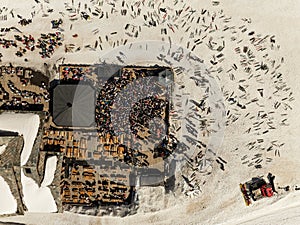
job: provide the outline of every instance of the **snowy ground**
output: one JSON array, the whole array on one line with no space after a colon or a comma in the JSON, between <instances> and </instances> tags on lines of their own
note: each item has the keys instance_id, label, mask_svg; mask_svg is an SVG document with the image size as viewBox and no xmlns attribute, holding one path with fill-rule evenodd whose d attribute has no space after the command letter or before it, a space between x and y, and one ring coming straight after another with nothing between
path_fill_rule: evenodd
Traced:
<instances>
[{"instance_id":1,"label":"snowy ground","mask_svg":"<svg viewBox=\"0 0 300 225\"><path fill-rule=\"evenodd\" d=\"M23 170L21 172L21 181L23 189L25 206L27 206L29 212L56 212L57 208L54 200L50 190L47 185L51 184L53 179L56 166L57 159L56 157L52 157L47 160L46 164L45 177L41 187L31 178L25 176ZM30 113L2 113L0 116L0 129L9 131L13 131L17 132L24 137L24 146L21 155L21 166L25 165L31 153L32 148L38 131L40 120L38 115ZM2 196L2 192L0 192L1 198Z\"/></svg>"},{"instance_id":2,"label":"snowy ground","mask_svg":"<svg viewBox=\"0 0 300 225\"><path fill-rule=\"evenodd\" d=\"M52 157L47 159L44 179L41 185L41 187L39 187L33 179L26 177L22 170L21 179L23 187L24 196L24 200L29 212L57 212L57 207L53 197L50 190L47 186L51 184L53 180L54 176L55 169L56 169L57 158L58 157L54 156Z\"/></svg>"},{"instance_id":3,"label":"snowy ground","mask_svg":"<svg viewBox=\"0 0 300 225\"><path fill-rule=\"evenodd\" d=\"M16 212L17 208L17 202L13 196L10 190L9 186L1 176L0 177L0 215L7 214L11 214Z\"/></svg>"},{"instance_id":4,"label":"snowy ground","mask_svg":"<svg viewBox=\"0 0 300 225\"><path fill-rule=\"evenodd\" d=\"M182 206L176 207L169 210L164 210L159 213L152 214L138 215L123 219L107 217L101 218L72 214L74 213L54 214L28 213L24 216L18 216L10 218L4 218L0 221L11 222L17 222L29 224L38 224L53 225L58 224L62 225L77 224L104 224L102 225L111 224L121 225L142 224L157 224L161 225L170 224L178 225L187 224L199 225L206 224L231 225L271 225L275 224L282 225L295 225L299 224L300 202L300 193L294 193L283 198L272 204L264 206L263 210L253 210L252 212L244 213L242 217L240 216L237 217L229 215L223 215L223 222L219 222L213 223L209 221L208 217L214 215L202 215L206 212L198 212L197 215L187 215ZM248 211L243 206L242 211ZM218 211L217 207L215 210Z\"/></svg>"},{"instance_id":5,"label":"snowy ground","mask_svg":"<svg viewBox=\"0 0 300 225\"><path fill-rule=\"evenodd\" d=\"M249 207L245 206L239 189L238 184L247 180L253 176L262 175L271 172L276 175L275 184L281 186L290 185L293 191L294 185L300 185L299 169L300 165L300 154L299 149L300 141L298 137L300 116L300 78L298 74L300 70L299 63L299 39L300 35L299 24L300 18L299 14L300 0L273 1L269 0L263 1L255 0L251 1L229 0L221 4L221 8L225 11L226 15L231 16L235 22L240 22L242 18L251 19L250 27L258 33L269 34L275 34L281 46L280 50L286 61L282 69L287 83L292 89L296 99L293 103L293 108L288 117L290 126L278 129L272 134L272 138L278 138L285 143L284 150L271 164L259 171L241 166L241 152L234 152L232 146L248 141L247 137L241 135L244 126L243 121L235 126L227 127L221 148L222 156L229 161L224 172L220 170L214 170L211 177L202 191L200 198L183 201L177 197L169 198L160 197L159 205L160 211L153 213L141 213L124 219L109 217L99 218L69 213L59 214L44 214L28 213L24 216L1 218L0 221L22 222L30 224L138 224L226 224L277 224L281 225L286 224L296 225L300 223L299 213L300 192L283 193L270 199L264 199ZM62 63L61 57L65 58L65 63L92 63L99 62L99 57L112 49L111 45L102 43L104 51L90 51L83 45L88 44L93 45L97 37L91 38L94 30L98 28L104 41L104 34L109 34L115 28L123 27L132 20L123 21L117 17L113 17L103 23L94 23L90 21L83 23L79 21L74 22L72 31L68 27L72 24L64 20L66 42L74 44L84 50L64 55L64 48L58 48L52 59L43 60L38 58L36 53L29 53L27 57L32 65L37 68L42 68L44 62L51 63L57 60ZM32 33L37 35L41 32L49 32L51 18L37 15L36 19L38 23L34 21L32 26L22 28L24 32ZM10 6L10 8L17 8L16 13L24 12L24 16L29 17L33 6L38 10L34 2L28 4L28 12L22 8L28 3L22 0L19 5L7 0L3 5ZM213 8L210 1L195 1L186 1L198 10L202 8ZM138 40L161 40L158 36L159 31L143 33ZM13 52L5 51L2 61L8 64L15 57ZM155 208L155 204L149 199L157 197L154 191L144 202L151 205L144 210ZM175 43L184 44L179 41L184 35L184 31L173 34L172 39ZM196 49L195 53L207 61L211 60L205 51ZM227 58L230 65L234 59L233 52L228 52ZM25 64L23 58L16 58L14 62L21 65ZM56 4L58 8L64 8L63 1ZM55 11L53 17L55 19L62 15ZM250 86L249 90L255 93L256 89ZM73 38L72 34L78 34L78 38ZM8 24L12 21L5 21L3 26ZM113 41L115 36L108 35ZM235 88L227 84L228 89ZM72 1L64 1L71 5ZM76 7L80 1L75 1ZM276 115L279 119L283 115ZM239 149L244 149L241 144ZM159 190L156 194L162 194Z\"/></svg>"}]
</instances>

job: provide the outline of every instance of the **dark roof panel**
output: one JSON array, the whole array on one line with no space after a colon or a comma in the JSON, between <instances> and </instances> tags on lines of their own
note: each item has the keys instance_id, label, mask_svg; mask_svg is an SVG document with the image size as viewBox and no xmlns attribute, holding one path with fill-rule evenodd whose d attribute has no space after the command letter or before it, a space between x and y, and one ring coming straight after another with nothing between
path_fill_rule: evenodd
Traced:
<instances>
[{"instance_id":1,"label":"dark roof panel","mask_svg":"<svg viewBox=\"0 0 300 225\"><path fill-rule=\"evenodd\" d=\"M53 94L53 115L52 113L54 123L59 126L72 127L88 127L93 126L95 119L95 90L91 86L85 85L59 85L54 88Z\"/></svg>"}]
</instances>

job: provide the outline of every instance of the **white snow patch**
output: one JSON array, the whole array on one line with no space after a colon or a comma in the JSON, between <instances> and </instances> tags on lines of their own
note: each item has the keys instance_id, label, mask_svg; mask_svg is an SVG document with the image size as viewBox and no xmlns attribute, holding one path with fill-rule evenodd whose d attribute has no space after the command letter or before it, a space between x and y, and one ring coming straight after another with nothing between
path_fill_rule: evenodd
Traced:
<instances>
[{"instance_id":1,"label":"white snow patch","mask_svg":"<svg viewBox=\"0 0 300 225\"><path fill-rule=\"evenodd\" d=\"M0 215L16 213L17 209L17 202L15 198L13 196L9 187L9 186L5 180L0 175Z\"/></svg>"},{"instance_id":2,"label":"white snow patch","mask_svg":"<svg viewBox=\"0 0 300 225\"><path fill-rule=\"evenodd\" d=\"M34 141L37 135L40 121L38 115L30 113L23 114L19 113L4 113L0 114L0 129L10 131L18 132L18 133L23 135L24 139L24 147L21 154L21 166L25 165L30 156Z\"/></svg>"},{"instance_id":3,"label":"white snow patch","mask_svg":"<svg viewBox=\"0 0 300 225\"><path fill-rule=\"evenodd\" d=\"M48 158L46 164L45 174L42 184L40 185L45 187L51 184L54 178L54 176L56 168L57 162L57 157L55 156L53 156Z\"/></svg>"},{"instance_id":4,"label":"white snow patch","mask_svg":"<svg viewBox=\"0 0 300 225\"><path fill-rule=\"evenodd\" d=\"M4 152L7 146L5 145L1 145L0 148L0 155Z\"/></svg>"}]
</instances>

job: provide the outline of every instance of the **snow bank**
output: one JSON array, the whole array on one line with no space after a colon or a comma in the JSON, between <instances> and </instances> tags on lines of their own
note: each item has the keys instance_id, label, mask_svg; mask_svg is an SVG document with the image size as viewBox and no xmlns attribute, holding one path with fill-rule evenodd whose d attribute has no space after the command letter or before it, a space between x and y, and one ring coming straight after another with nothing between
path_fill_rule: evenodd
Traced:
<instances>
[{"instance_id":1,"label":"snow bank","mask_svg":"<svg viewBox=\"0 0 300 225\"><path fill-rule=\"evenodd\" d=\"M57 157L55 156L53 156L48 158L46 164L45 174L42 184L40 185L45 187L51 184L54 178L54 174L56 169L57 161Z\"/></svg>"},{"instance_id":2,"label":"snow bank","mask_svg":"<svg viewBox=\"0 0 300 225\"><path fill-rule=\"evenodd\" d=\"M17 202L15 198L13 196L9 187L9 186L3 178L3 177L0 176L0 215L16 213L17 209Z\"/></svg>"},{"instance_id":3,"label":"snow bank","mask_svg":"<svg viewBox=\"0 0 300 225\"><path fill-rule=\"evenodd\" d=\"M21 175L21 181L23 186L24 200L25 204L28 208L28 212L57 212L57 207L53 197L49 188L42 183L42 185L40 188L38 185L34 180L30 178L25 176L24 172L22 170ZM53 177L55 173L51 174L46 170L46 174L49 173L48 177Z\"/></svg>"},{"instance_id":4,"label":"snow bank","mask_svg":"<svg viewBox=\"0 0 300 225\"><path fill-rule=\"evenodd\" d=\"M25 165L30 156L33 145L38 132L39 124L40 120L38 115L30 113L23 114L19 113L3 113L1 114L0 115L0 129L10 131L18 132L19 134L23 135L24 139L24 147L21 154L21 166Z\"/></svg>"},{"instance_id":5,"label":"snow bank","mask_svg":"<svg viewBox=\"0 0 300 225\"><path fill-rule=\"evenodd\" d=\"M0 155L4 152L7 146L5 145L1 145L0 148Z\"/></svg>"},{"instance_id":6,"label":"snow bank","mask_svg":"<svg viewBox=\"0 0 300 225\"><path fill-rule=\"evenodd\" d=\"M54 174L56 169L57 162L57 158L58 157L54 156L47 159L44 179L40 187L39 188L37 184L33 179L26 177L22 170L21 179L23 187L24 199L24 200L29 212L57 212L57 207L53 197L50 190L47 186L51 184L54 178Z\"/></svg>"}]
</instances>

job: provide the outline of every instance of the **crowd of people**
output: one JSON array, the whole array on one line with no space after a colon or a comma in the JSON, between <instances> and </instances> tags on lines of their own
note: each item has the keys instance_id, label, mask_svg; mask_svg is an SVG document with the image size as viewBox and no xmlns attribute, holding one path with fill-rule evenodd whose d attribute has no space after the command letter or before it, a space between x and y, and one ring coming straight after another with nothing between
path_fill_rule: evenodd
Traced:
<instances>
[{"instance_id":1,"label":"crowd of people","mask_svg":"<svg viewBox=\"0 0 300 225\"><path fill-rule=\"evenodd\" d=\"M65 65L61 67L60 75L60 79L63 81L86 81L90 80L87 78L90 77L97 73L97 67L91 66L84 66L86 65L79 66Z\"/></svg>"},{"instance_id":2,"label":"crowd of people","mask_svg":"<svg viewBox=\"0 0 300 225\"><path fill-rule=\"evenodd\" d=\"M168 116L169 104L166 87L160 83L159 75L160 69L138 68L123 68L119 74L112 77L106 82L100 90L96 105L96 119L98 132L100 136L108 133L113 136L123 136L123 143L126 147L124 153L124 162L130 165L145 167L149 167L148 156L142 152L146 150L152 152L154 158L160 157L164 158L169 156L174 146L168 146L169 141L167 129L169 125Z\"/></svg>"},{"instance_id":3,"label":"crowd of people","mask_svg":"<svg viewBox=\"0 0 300 225\"><path fill-rule=\"evenodd\" d=\"M158 117L162 118L164 113L166 109L166 101L163 99L156 96L152 96L141 100L137 102L132 109L131 112L129 119L130 121L130 127L133 134L142 139L145 138L139 134L139 130L143 130L145 127L149 129L149 124L150 120L156 117ZM149 131L147 133L147 137L149 133L150 135Z\"/></svg>"},{"instance_id":4,"label":"crowd of people","mask_svg":"<svg viewBox=\"0 0 300 225\"><path fill-rule=\"evenodd\" d=\"M61 80L84 80L85 78L85 72L84 72L82 67L74 67L66 66L62 68L61 75Z\"/></svg>"},{"instance_id":5,"label":"crowd of people","mask_svg":"<svg viewBox=\"0 0 300 225\"><path fill-rule=\"evenodd\" d=\"M17 47L17 42L15 40L11 40L3 38L0 38L0 46L2 46L2 47L7 49L11 47L13 47L17 48L18 46Z\"/></svg>"},{"instance_id":6,"label":"crowd of people","mask_svg":"<svg viewBox=\"0 0 300 225\"><path fill-rule=\"evenodd\" d=\"M23 56L23 54L25 54L27 50L34 51L35 47L35 40L33 36L29 35L30 36L23 35L23 37L22 37L19 35L15 35L15 39L20 42L22 42L25 46L25 48L19 48L21 49L17 51L16 55L19 57Z\"/></svg>"},{"instance_id":7,"label":"crowd of people","mask_svg":"<svg viewBox=\"0 0 300 225\"><path fill-rule=\"evenodd\" d=\"M39 55L40 54L42 58L50 58L50 57L54 52L55 48L62 45L63 37L61 33L59 32L54 32L56 33L41 34L40 38L36 41L34 37L31 35L28 36L24 35L22 36L18 35L14 35L14 40L10 39L3 39L5 38L0 39L0 45L4 48L9 48L13 47L17 49L16 53L15 54L19 57L21 57L25 55L27 51L34 51L36 47L40 49Z\"/></svg>"},{"instance_id":8,"label":"crowd of people","mask_svg":"<svg viewBox=\"0 0 300 225\"><path fill-rule=\"evenodd\" d=\"M122 131L131 130L133 134L137 135L139 129L148 125L150 119L157 116L162 117L163 112L165 109L166 104L163 98L164 92L163 88L157 84L158 78L150 75L149 79L141 79L148 76L147 71L145 70L137 70L133 71L128 69L122 70L121 76L115 76L109 79L100 91L97 101L96 110L96 119L99 130L102 133L109 133L113 135L117 133L118 136ZM117 130L113 127L111 115L112 111L116 114L113 119L114 124L117 124L119 129ZM153 96L151 97L147 97L143 99L139 99L139 96Z\"/></svg>"},{"instance_id":9,"label":"crowd of people","mask_svg":"<svg viewBox=\"0 0 300 225\"><path fill-rule=\"evenodd\" d=\"M40 54L42 58L50 58L50 57L54 52L55 48L59 46L62 46L63 36L60 32L54 32L56 33L41 34L41 37L38 39L36 47L40 49L41 51L38 53Z\"/></svg>"}]
</instances>

